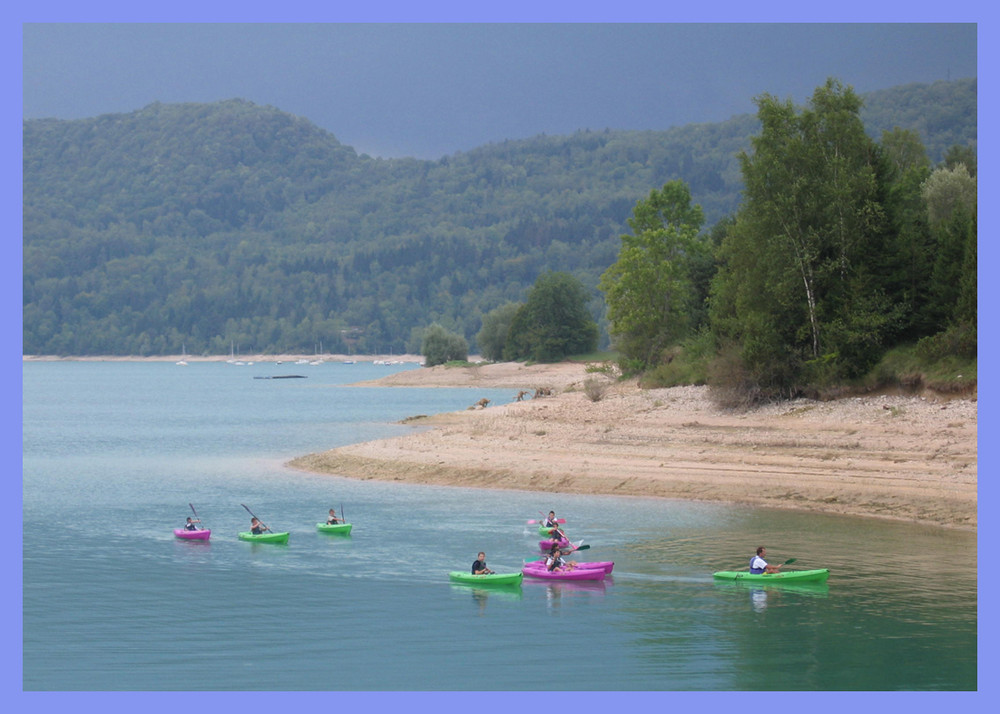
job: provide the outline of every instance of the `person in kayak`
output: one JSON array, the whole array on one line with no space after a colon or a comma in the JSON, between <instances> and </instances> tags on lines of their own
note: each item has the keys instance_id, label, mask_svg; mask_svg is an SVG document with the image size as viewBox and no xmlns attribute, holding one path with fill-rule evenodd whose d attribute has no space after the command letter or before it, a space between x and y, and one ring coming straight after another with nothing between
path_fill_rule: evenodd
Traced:
<instances>
[{"instance_id":1,"label":"person in kayak","mask_svg":"<svg viewBox=\"0 0 1000 714\"><path fill-rule=\"evenodd\" d=\"M542 525L543 527L550 528L558 527L558 522L555 515L554 511L550 511L547 517L543 520Z\"/></svg>"},{"instance_id":2,"label":"person in kayak","mask_svg":"<svg viewBox=\"0 0 1000 714\"><path fill-rule=\"evenodd\" d=\"M763 545L756 549L756 555L750 559L750 567L749 571L751 574L778 573L781 565L770 565L764 558L766 554L766 549Z\"/></svg>"},{"instance_id":3,"label":"person in kayak","mask_svg":"<svg viewBox=\"0 0 1000 714\"><path fill-rule=\"evenodd\" d=\"M195 520L190 517L187 517L186 523L184 527L186 530L191 531L199 530L199 527L195 525L196 523L201 524L200 518L199 520Z\"/></svg>"},{"instance_id":4,"label":"person in kayak","mask_svg":"<svg viewBox=\"0 0 1000 714\"><path fill-rule=\"evenodd\" d=\"M569 542L565 532L557 527L553 527L549 534L549 540L553 541L553 543L558 543L564 541Z\"/></svg>"},{"instance_id":5,"label":"person in kayak","mask_svg":"<svg viewBox=\"0 0 1000 714\"><path fill-rule=\"evenodd\" d=\"M270 529L260 522L256 517L252 517L251 522L251 533L255 535L260 535Z\"/></svg>"},{"instance_id":6,"label":"person in kayak","mask_svg":"<svg viewBox=\"0 0 1000 714\"><path fill-rule=\"evenodd\" d=\"M576 561L566 561L562 556L562 551L556 546L550 553L545 562L545 567L547 571L567 571L576 568Z\"/></svg>"},{"instance_id":7,"label":"person in kayak","mask_svg":"<svg viewBox=\"0 0 1000 714\"><path fill-rule=\"evenodd\" d=\"M471 573L474 575L494 574L494 572L486 566L486 557L484 552L479 552L477 560L472 564Z\"/></svg>"},{"instance_id":8,"label":"person in kayak","mask_svg":"<svg viewBox=\"0 0 1000 714\"><path fill-rule=\"evenodd\" d=\"M342 523L342 520L337 517L334 509L332 507L329 511L329 516L327 521L327 525L334 525Z\"/></svg>"}]
</instances>

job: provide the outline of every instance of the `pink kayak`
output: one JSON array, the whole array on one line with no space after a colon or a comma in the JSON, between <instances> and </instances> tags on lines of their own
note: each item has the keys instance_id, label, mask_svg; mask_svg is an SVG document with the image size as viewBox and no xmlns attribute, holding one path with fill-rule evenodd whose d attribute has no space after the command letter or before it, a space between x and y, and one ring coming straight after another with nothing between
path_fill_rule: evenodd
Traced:
<instances>
[{"instance_id":1,"label":"pink kayak","mask_svg":"<svg viewBox=\"0 0 1000 714\"><path fill-rule=\"evenodd\" d=\"M607 574L611 574L614 566L614 561L597 561L593 562L577 562L575 569L602 569ZM524 567L544 569L545 562L543 558L540 560L526 562Z\"/></svg>"},{"instance_id":2,"label":"pink kayak","mask_svg":"<svg viewBox=\"0 0 1000 714\"><path fill-rule=\"evenodd\" d=\"M211 532L210 529L189 530L185 529L174 529L174 535L178 538L189 540L209 540Z\"/></svg>"},{"instance_id":3,"label":"pink kayak","mask_svg":"<svg viewBox=\"0 0 1000 714\"><path fill-rule=\"evenodd\" d=\"M569 540L565 539L556 540L548 539L539 541L539 548L544 551L550 550L556 543L561 548L569 548L572 544Z\"/></svg>"},{"instance_id":4,"label":"pink kayak","mask_svg":"<svg viewBox=\"0 0 1000 714\"><path fill-rule=\"evenodd\" d=\"M522 572L526 577L550 580L603 580L606 576L604 569L580 569L549 571L542 568L534 568L526 565L522 568Z\"/></svg>"}]
</instances>

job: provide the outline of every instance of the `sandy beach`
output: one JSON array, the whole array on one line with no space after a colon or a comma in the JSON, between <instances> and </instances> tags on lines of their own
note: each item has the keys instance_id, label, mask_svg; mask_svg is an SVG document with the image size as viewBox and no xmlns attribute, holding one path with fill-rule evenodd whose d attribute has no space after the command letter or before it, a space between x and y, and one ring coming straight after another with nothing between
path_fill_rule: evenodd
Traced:
<instances>
[{"instance_id":1,"label":"sandy beach","mask_svg":"<svg viewBox=\"0 0 1000 714\"><path fill-rule=\"evenodd\" d=\"M353 445L297 458L288 464L293 468L354 478L475 487L721 501L903 520L972 531L977 529L977 396L947 399L929 395L880 394L823 402L800 399L747 412L722 411L711 403L706 386L643 390L633 382L616 382L577 363L526 366L517 362L466 367L436 367L402 371L366 385L390 386L510 388L528 392L523 401L477 406L471 397L469 410L433 416L414 415L406 421L416 428L406 436ZM583 390L586 380L604 380L606 392L599 401L592 401ZM535 396L538 389L550 390L552 394Z\"/></svg>"}]
</instances>

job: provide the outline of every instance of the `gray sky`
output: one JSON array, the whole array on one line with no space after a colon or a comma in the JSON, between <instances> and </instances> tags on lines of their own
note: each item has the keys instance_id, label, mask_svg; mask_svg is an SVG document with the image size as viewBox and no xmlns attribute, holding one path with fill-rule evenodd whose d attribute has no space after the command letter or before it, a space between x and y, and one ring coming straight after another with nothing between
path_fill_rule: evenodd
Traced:
<instances>
[{"instance_id":1,"label":"gray sky","mask_svg":"<svg viewBox=\"0 0 1000 714\"><path fill-rule=\"evenodd\" d=\"M23 31L23 117L79 118L138 110L152 102L211 102L238 97L302 116L333 133L343 143L372 156L434 158L491 142L587 129L662 129L694 122L715 122L755 110L752 99L763 91L802 102L831 75L862 93L901 84L976 76L977 41L975 24L601 24L25 24Z\"/></svg>"}]
</instances>

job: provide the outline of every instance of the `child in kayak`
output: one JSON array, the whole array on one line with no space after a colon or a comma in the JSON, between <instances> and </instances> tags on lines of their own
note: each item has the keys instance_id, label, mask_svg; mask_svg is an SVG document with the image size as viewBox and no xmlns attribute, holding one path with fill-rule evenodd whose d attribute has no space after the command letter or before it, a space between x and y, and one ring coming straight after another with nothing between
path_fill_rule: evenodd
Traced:
<instances>
[{"instance_id":1,"label":"child in kayak","mask_svg":"<svg viewBox=\"0 0 1000 714\"><path fill-rule=\"evenodd\" d=\"M184 527L186 530L191 531L199 530L198 526L194 524L202 522L199 520L194 520L190 517L187 517L186 523Z\"/></svg>"},{"instance_id":2,"label":"child in kayak","mask_svg":"<svg viewBox=\"0 0 1000 714\"><path fill-rule=\"evenodd\" d=\"M477 560L472 564L471 573L474 575L494 574L494 572L486 566L486 557L484 552L479 552Z\"/></svg>"},{"instance_id":3,"label":"child in kayak","mask_svg":"<svg viewBox=\"0 0 1000 714\"><path fill-rule=\"evenodd\" d=\"M542 527L551 528L558 527L558 522L555 515L554 511L550 511L547 518L544 519L542 523Z\"/></svg>"},{"instance_id":4,"label":"child in kayak","mask_svg":"<svg viewBox=\"0 0 1000 714\"><path fill-rule=\"evenodd\" d=\"M256 517L252 517L251 522L251 533L255 535L260 535L270 529L260 522Z\"/></svg>"},{"instance_id":5,"label":"child in kayak","mask_svg":"<svg viewBox=\"0 0 1000 714\"><path fill-rule=\"evenodd\" d=\"M556 546L551 552L546 561L545 566L547 571L567 571L576 568L576 561L566 561L563 557L560 549Z\"/></svg>"},{"instance_id":6,"label":"child in kayak","mask_svg":"<svg viewBox=\"0 0 1000 714\"><path fill-rule=\"evenodd\" d=\"M763 558L766 554L766 548L761 546L756 549L756 555L750 559L750 567L749 572L752 574L775 573L779 572L781 565L771 565Z\"/></svg>"},{"instance_id":7,"label":"child in kayak","mask_svg":"<svg viewBox=\"0 0 1000 714\"><path fill-rule=\"evenodd\" d=\"M339 524L343 521L337 517L333 508L329 509L329 516L327 521L327 525L334 525Z\"/></svg>"}]
</instances>

